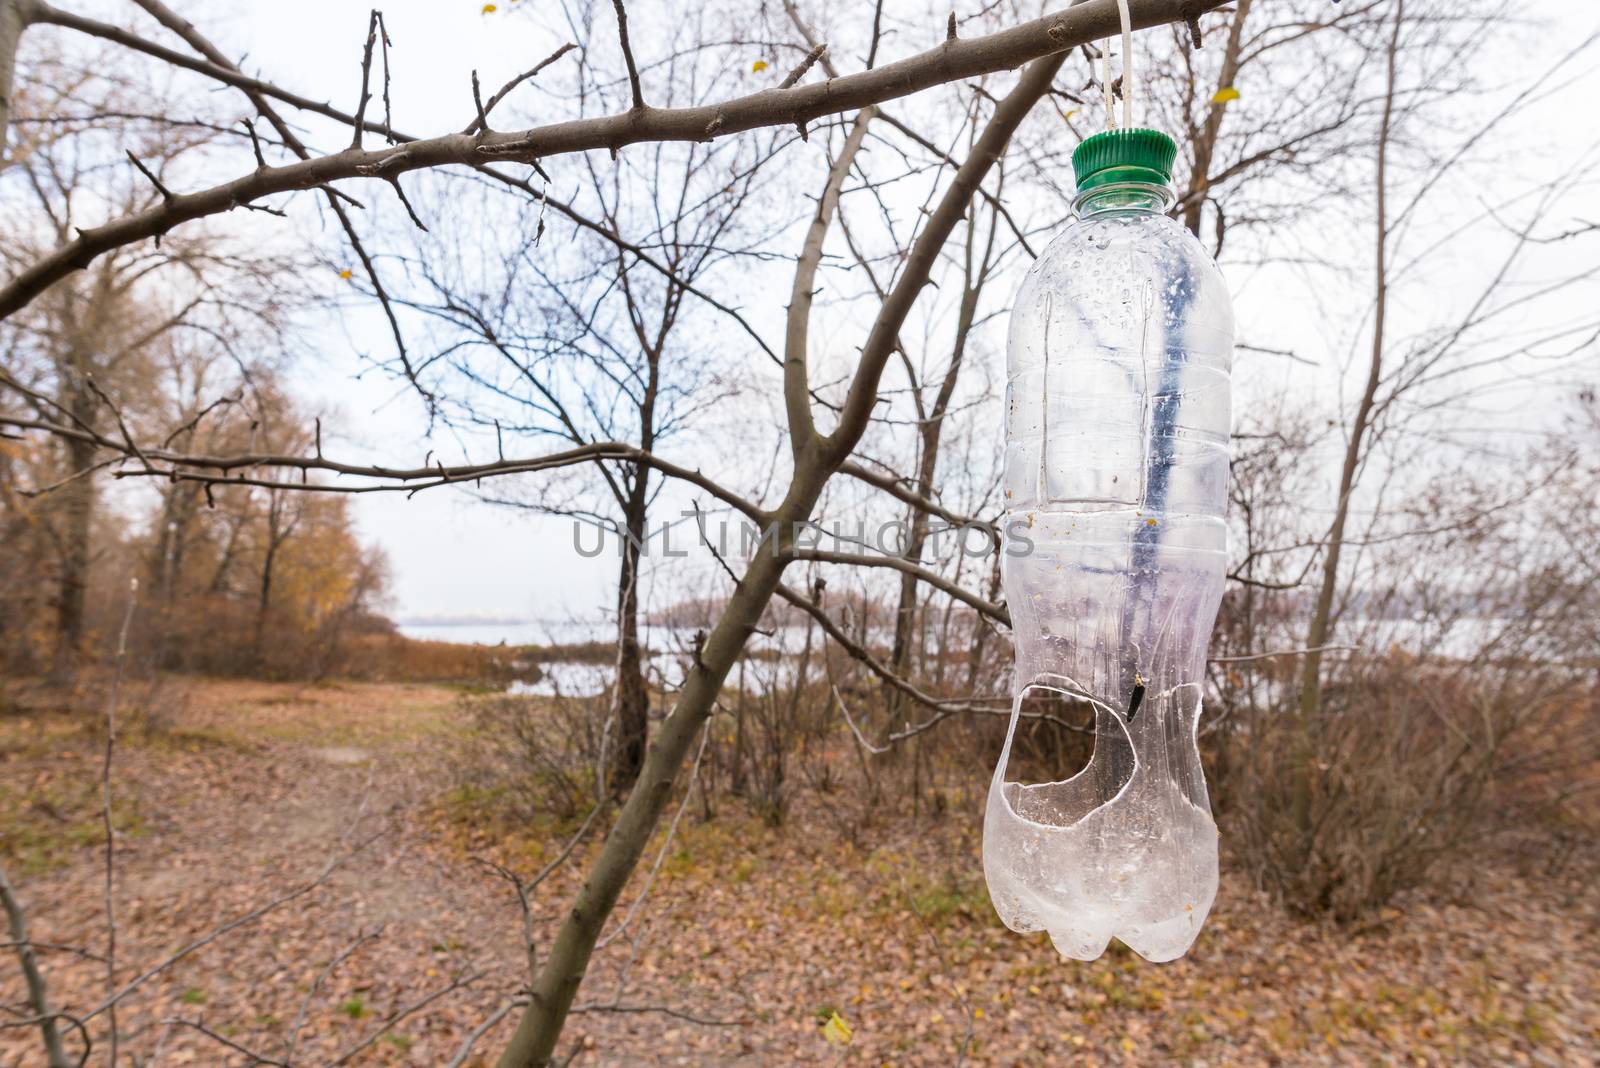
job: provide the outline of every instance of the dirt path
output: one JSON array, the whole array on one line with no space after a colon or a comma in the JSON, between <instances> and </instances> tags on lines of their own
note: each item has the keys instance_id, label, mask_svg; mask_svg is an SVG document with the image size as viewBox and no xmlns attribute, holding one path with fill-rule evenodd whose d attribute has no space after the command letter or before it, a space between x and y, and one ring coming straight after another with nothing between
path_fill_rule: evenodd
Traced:
<instances>
[{"instance_id":1,"label":"dirt path","mask_svg":"<svg viewBox=\"0 0 1600 1068\"><path fill-rule=\"evenodd\" d=\"M444 997L379 1040L358 1063L444 1063L477 1020L479 1002L514 983L500 937L515 922L502 892L481 878L467 877L429 845L416 820L436 773L419 776L412 767L451 722L453 694L426 687L339 687L305 690L232 683L183 685L169 724L141 739L134 730L116 760L116 792L137 816L117 849L119 976L123 982L219 925L316 881L331 860L340 866L303 896L201 949L129 997L120 1017L124 1048L146 1057L160 1048L160 1064L249 1063L242 1055L219 1061L223 1047L170 1019L194 1020L264 1054L281 1058L295 1019L306 1012L295 1059L322 1064L363 1040L392 1012L466 972L486 972L474 985ZM26 881L34 938L101 948L106 937L98 851L87 848L69 864ZM91 741L57 724L54 738L35 738L6 762L43 784L92 773ZM55 954L44 961L57 1005L82 1008L104 997L103 965ZM0 1033L0 1063L27 1063L21 1033ZM312 992L330 959L360 943L353 953Z\"/></svg>"},{"instance_id":2,"label":"dirt path","mask_svg":"<svg viewBox=\"0 0 1600 1068\"><path fill-rule=\"evenodd\" d=\"M591 1065L943 1065L1591 1064L1600 1062L1594 861L1583 855L1555 874L1498 857L1443 896L1415 900L1357 933L1292 922L1231 876L1196 951L1176 965L1150 967L1122 951L1089 965L1062 962L1042 944L999 929L981 889L975 829L962 818L845 826L829 811L802 803L783 832L770 831L725 800L709 822L693 804L661 862L649 899L595 963L569 1034ZM280 1060L300 1016L294 1063L328 1064L375 1033L390 1016L472 974L472 984L443 994L357 1054L349 1063L445 1065L474 1027L514 994L525 968L519 915L507 885L469 859L486 854L529 874L540 862L540 843L442 817L439 797L452 786L448 751L463 722L455 693L439 687L366 685L300 689L267 684L191 682L157 696L165 722L150 730L131 712L115 774L124 830L117 849L119 976L123 982L199 935L315 878L331 857L351 853L321 886L196 952L128 997L121 1012L124 1051L156 1065L251 1063L178 1019ZM23 875L35 940L103 947L102 870L92 830L98 741L66 717L0 720L0 814L12 827L6 863ZM104 997L103 965L53 952L43 958L57 1005L79 1011ZM581 876L581 857L540 893L535 928L546 936ZM0 1030L0 1066L39 1063L34 1035ZM855 1031L849 1047L829 1043L820 1024L836 1013ZM10 963L0 970L0 996L14 1004L22 991ZM506 1019L477 1046L488 1059L512 1024ZM77 841L66 853L43 842Z\"/></svg>"}]
</instances>

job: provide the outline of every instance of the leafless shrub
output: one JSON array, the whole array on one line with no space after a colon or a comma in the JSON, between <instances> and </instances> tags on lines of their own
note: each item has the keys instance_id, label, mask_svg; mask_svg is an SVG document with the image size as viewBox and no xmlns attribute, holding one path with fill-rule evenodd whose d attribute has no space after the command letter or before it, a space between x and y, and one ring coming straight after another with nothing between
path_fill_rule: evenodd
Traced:
<instances>
[{"instance_id":1,"label":"leafless shrub","mask_svg":"<svg viewBox=\"0 0 1600 1068\"><path fill-rule=\"evenodd\" d=\"M1590 606L1600 525L1579 490L1591 469L1568 451L1528 457L1526 484L1510 495L1502 479L1459 476L1418 495L1397 512L1398 536L1366 538L1362 571L1341 598L1341 636L1359 651L1324 662L1322 714L1310 721L1299 715L1294 672L1275 662L1220 665L1226 717L1210 740L1226 839L1245 868L1295 910L1354 919L1427 882L1437 866L1508 830L1583 822L1600 743L1592 718L1595 661ZM1559 846L1560 836L1543 835L1546 845Z\"/></svg>"},{"instance_id":2,"label":"leafless shrub","mask_svg":"<svg viewBox=\"0 0 1600 1068\"><path fill-rule=\"evenodd\" d=\"M484 792L509 798L519 813L531 816L548 815L564 821L583 815L595 805L606 743L604 699L499 695L469 698L474 729L460 773L464 783Z\"/></svg>"},{"instance_id":3,"label":"leafless shrub","mask_svg":"<svg viewBox=\"0 0 1600 1068\"><path fill-rule=\"evenodd\" d=\"M1329 686L1330 710L1316 736L1311 775L1310 828L1302 828L1294 814L1293 795L1302 759L1299 737L1287 715L1265 716L1229 734L1227 840L1244 867L1293 910L1351 921L1387 904L1398 894L1424 884L1435 865L1479 843L1505 826L1500 814L1506 791L1517 787L1520 755L1538 748L1536 739L1575 715L1574 693L1565 686L1552 692L1533 678L1497 680L1440 668L1398 653L1348 662Z\"/></svg>"},{"instance_id":4,"label":"leafless shrub","mask_svg":"<svg viewBox=\"0 0 1600 1068\"><path fill-rule=\"evenodd\" d=\"M805 713L816 706L819 698L812 680L813 630L808 624L790 679L782 664L770 666L757 674L769 676L756 694L750 696L741 691L738 696L738 723L743 727L741 780L751 807L771 827L781 826L787 814L791 791L790 764L804 730Z\"/></svg>"}]
</instances>

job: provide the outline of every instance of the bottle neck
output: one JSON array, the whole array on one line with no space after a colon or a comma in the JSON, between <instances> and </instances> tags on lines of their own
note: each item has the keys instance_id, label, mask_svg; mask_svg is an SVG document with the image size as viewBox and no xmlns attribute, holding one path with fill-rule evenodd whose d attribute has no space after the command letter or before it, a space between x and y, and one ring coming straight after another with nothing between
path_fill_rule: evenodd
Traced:
<instances>
[{"instance_id":1,"label":"bottle neck","mask_svg":"<svg viewBox=\"0 0 1600 1068\"><path fill-rule=\"evenodd\" d=\"M1167 185L1141 182L1115 182L1093 187L1078 193L1073 202L1074 213L1080 219L1095 217L1163 214L1175 203L1176 197Z\"/></svg>"}]
</instances>

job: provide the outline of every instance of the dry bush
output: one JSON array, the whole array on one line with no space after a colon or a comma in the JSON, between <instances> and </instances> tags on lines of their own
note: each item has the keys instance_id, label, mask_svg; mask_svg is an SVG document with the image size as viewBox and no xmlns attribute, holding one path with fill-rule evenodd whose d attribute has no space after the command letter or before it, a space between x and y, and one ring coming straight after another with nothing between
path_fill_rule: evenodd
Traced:
<instances>
[{"instance_id":1,"label":"dry bush","mask_svg":"<svg viewBox=\"0 0 1600 1068\"><path fill-rule=\"evenodd\" d=\"M742 660L738 684L730 700L734 726L731 751L724 760L730 769L730 791L744 799L754 813L770 827L782 826L787 816L794 787L791 764L808 735L816 734L817 711L827 712L827 687L811 678L811 646L809 629L807 640L794 666L794 677L787 677L778 665Z\"/></svg>"},{"instance_id":2,"label":"dry bush","mask_svg":"<svg viewBox=\"0 0 1600 1068\"><path fill-rule=\"evenodd\" d=\"M1303 419L1288 418L1240 436L1247 444L1233 466L1234 576L1215 631L1202 741L1224 841L1236 861L1294 910L1351 919L1380 907L1503 831L1517 830L1526 846L1559 852L1565 830L1590 820L1600 735L1592 720L1596 658L1595 601L1600 521L1593 499L1596 462L1573 441L1520 456L1514 469L1443 462L1429 470L1417 456L1404 457L1418 489L1379 500L1338 578L1333 651L1321 661L1322 699L1310 712L1301 704L1302 672L1314 571L1302 553L1317 542L1300 528L1311 436Z\"/></svg>"},{"instance_id":3,"label":"dry bush","mask_svg":"<svg viewBox=\"0 0 1600 1068\"><path fill-rule=\"evenodd\" d=\"M499 695L467 698L474 727L463 753L457 777L479 797L507 799L520 816L550 816L567 821L588 811L601 797L608 735L607 699Z\"/></svg>"},{"instance_id":4,"label":"dry bush","mask_svg":"<svg viewBox=\"0 0 1600 1068\"><path fill-rule=\"evenodd\" d=\"M1269 713L1238 724L1219 742L1227 772L1222 782L1224 839L1235 859L1291 910L1349 922L1388 904L1396 895L1424 884L1439 862L1462 856L1508 827L1507 799L1519 796L1521 818L1547 813L1551 794L1533 778L1549 772L1547 739L1570 731L1580 706L1580 691L1573 676L1554 686L1548 674L1424 662L1399 653L1348 661L1333 678L1325 715L1304 737L1291 713ZM1310 796L1303 817L1295 802L1302 789Z\"/></svg>"},{"instance_id":5,"label":"dry bush","mask_svg":"<svg viewBox=\"0 0 1600 1068\"><path fill-rule=\"evenodd\" d=\"M404 682L453 682L500 690L514 682L534 682L540 678L541 649L528 646L482 645L413 639L394 632L355 635L347 639L337 673L345 677L367 681Z\"/></svg>"}]
</instances>

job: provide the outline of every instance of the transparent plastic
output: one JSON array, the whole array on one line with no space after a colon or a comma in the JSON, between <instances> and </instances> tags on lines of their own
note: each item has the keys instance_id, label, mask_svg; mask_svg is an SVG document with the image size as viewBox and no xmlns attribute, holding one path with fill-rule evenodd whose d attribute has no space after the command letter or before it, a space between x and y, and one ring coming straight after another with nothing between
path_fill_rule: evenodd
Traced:
<instances>
[{"instance_id":1,"label":"transparent plastic","mask_svg":"<svg viewBox=\"0 0 1600 1068\"><path fill-rule=\"evenodd\" d=\"M1214 262L1189 232L1163 213L1172 200L1166 187L1138 184L1103 186L1078 197L1075 220L1044 250L1018 292L1009 324L1005 486L1007 539L1003 583L1014 626L1016 702L987 803L983 860L990 895L1004 924L1020 933L1044 929L1064 957L1096 959L1114 936L1152 962L1176 959L1190 947L1213 903L1217 884L1217 839L1196 741L1206 649L1222 594L1225 571L1233 325L1229 294ZM1081 770L1040 765L1015 748L1026 710L1041 710L1093 733L1092 754Z\"/></svg>"}]
</instances>

